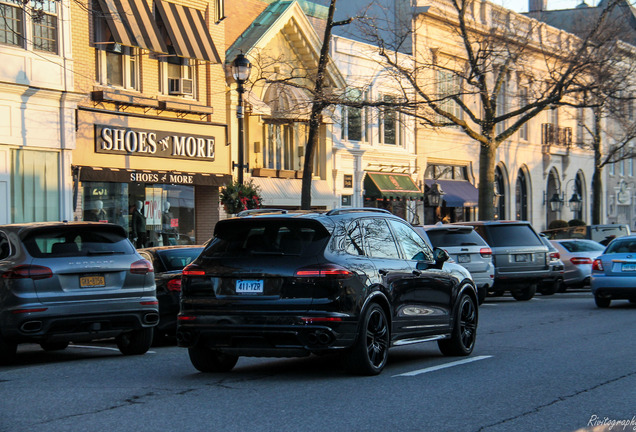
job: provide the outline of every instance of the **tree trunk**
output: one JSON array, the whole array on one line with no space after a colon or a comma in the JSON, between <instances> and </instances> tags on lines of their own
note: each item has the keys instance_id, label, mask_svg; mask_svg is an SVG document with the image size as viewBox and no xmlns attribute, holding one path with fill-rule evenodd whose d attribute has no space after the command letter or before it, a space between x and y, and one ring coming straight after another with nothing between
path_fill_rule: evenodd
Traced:
<instances>
[{"instance_id":1,"label":"tree trunk","mask_svg":"<svg viewBox=\"0 0 636 432\"><path fill-rule=\"evenodd\" d=\"M479 205L478 216L479 220L494 220L494 208L493 204L494 192L495 162L496 146L492 142L488 144L481 144L480 148L479 169L479 196L478 207Z\"/></svg>"},{"instance_id":2,"label":"tree trunk","mask_svg":"<svg viewBox=\"0 0 636 432\"><path fill-rule=\"evenodd\" d=\"M602 212L602 199L603 195L602 186L602 174L603 168L601 160L602 158L602 147L601 113L599 109L594 109L594 127L593 138L594 160L594 171L592 179L592 224L601 224Z\"/></svg>"},{"instance_id":3,"label":"tree trunk","mask_svg":"<svg viewBox=\"0 0 636 432\"><path fill-rule=\"evenodd\" d=\"M301 209L306 210L311 209L311 189L313 173L313 164L316 151L319 142L321 113L326 106L324 102L324 85L325 75L328 59L328 53L331 37L331 33L333 25L333 21L337 0L330 0L330 4L326 24L323 42L321 49L317 72L312 108L309 125L308 139L305 150L305 157L303 167L303 172L301 194Z\"/></svg>"}]
</instances>

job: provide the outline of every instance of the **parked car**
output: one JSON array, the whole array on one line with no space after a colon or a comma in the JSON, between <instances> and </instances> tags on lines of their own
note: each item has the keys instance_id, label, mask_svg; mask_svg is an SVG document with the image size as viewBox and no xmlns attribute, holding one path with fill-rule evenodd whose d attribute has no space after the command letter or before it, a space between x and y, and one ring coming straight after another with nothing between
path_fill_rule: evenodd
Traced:
<instances>
[{"instance_id":1,"label":"parked car","mask_svg":"<svg viewBox=\"0 0 636 432\"><path fill-rule=\"evenodd\" d=\"M495 282L489 295L502 295L508 290L516 300L526 301L534 297L540 283L545 279L549 278L551 270L549 263L548 249L530 223L526 221L471 221L460 224L473 226L491 248L495 267Z\"/></svg>"},{"instance_id":2,"label":"parked car","mask_svg":"<svg viewBox=\"0 0 636 432\"><path fill-rule=\"evenodd\" d=\"M155 279L160 318L159 322L154 331L154 341L158 344L176 340L176 323L179 310L179 300L181 289L181 278L183 268L192 262L203 251L203 245L182 245L180 246L163 246L140 249L138 251L142 257L151 262L155 271Z\"/></svg>"},{"instance_id":3,"label":"parked car","mask_svg":"<svg viewBox=\"0 0 636 432\"><path fill-rule=\"evenodd\" d=\"M544 234L540 233L540 237L542 241L548 249L550 273L548 277L542 280L538 287L539 292L543 295L552 295L563 290L564 282L564 263L560 257L560 254L556 247L551 243Z\"/></svg>"},{"instance_id":4,"label":"parked car","mask_svg":"<svg viewBox=\"0 0 636 432\"><path fill-rule=\"evenodd\" d=\"M589 286L593 260L601 254L605 250L605 246L593 240L581 239L560 239L550 241L558 250L565 265L564 280L564 288L579 288L585 286Z\"/></svg>"},{"instance_id":5,"label":"parked car","mask_svg":"<svg viewBox=\"0 0 636 432\"><path fill-rule=\"evenodd\" d=\"M113 224L84 222L55 222L6 225L0 226L0 363L9 363L15 360L17 345L21 343L39 343L44 350L64 350L70 342L83 342L97 339L114 338L119 349L124 355L144 354L151 345L154 327L159 319L153 268L151 263L141 257L127 238L127 233L121 226Z\"/></svg>"},{"instance_id":6,"label":"parked car","mask_svg":"<svg viewBox=\"0 0 636 432\"><path fill-rule=\"evenodd\" d=\"M596 305L600 308L606 308L610 306L612 300L625 299L636 304L636 236L625 236L614 240L608 245L604 252L593 261L591 277L591 290L594 296Z\"/></svg>"},{"instance_id":7,"label":"parked car","mask_svg":"<svg viewBox=\"0 0 636 432\"><path fill-rule=\"evenodd\" d=\"M446 224L414 226L415 230L433 247L441 248L447 251L453 260L464 267L469 271L478 290L479 304L483 303L487 293L494 282L494 266L492 262L492 251L484 239L476 232L472 226L462 226Z\"/></svg>"},{"instance_id":8,"label":"parked car","mask_svg":"<svg viewBox=\"0 0 636 432\"><path fill-rule=\"evenodd\" d=\"M584 239L593 240L600 243L605 246L612 240L619 237L630 235L631 233L629 226L625 224L604 224L602 225L570 226L543 231L550 240L563 239Z\"/></svg>"},{"instance_id":9,"label":"parked car","mask_svg":"<svg viewBox=\"0 0 636 432\"><path fill-rule=\"evenodd\" d=\"M217 223L212 240L197 259L183 270L181 301L177 330L178 345L188 348L190 359L195 368L203 372L231 371L240 356L266 356L289 357L333 352L342 354L347 369L354 374L378 375L386 365L389 347L436 340L443 355L470 355L474 349L478 320L477 292L469 272L464 268L448 261L448 253L438 248L432 250L407 222L382 209L337 209L324 213L257 214L223 220Z\"/></svg>"}]
</instances>

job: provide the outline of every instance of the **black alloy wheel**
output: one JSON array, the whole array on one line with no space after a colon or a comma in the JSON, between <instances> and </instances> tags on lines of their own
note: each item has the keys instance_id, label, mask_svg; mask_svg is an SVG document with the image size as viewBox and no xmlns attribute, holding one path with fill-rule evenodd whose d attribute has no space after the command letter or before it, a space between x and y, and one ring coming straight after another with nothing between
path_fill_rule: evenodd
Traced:
<instances>
[{"instance_id":1,"label":"black alloy wheel","mask_svg":"<svg viewBox=\"0 0 636 432\"><path fill-rule=\"evenodd\" d=\"M447 356L466 356L471 354L475 346L478 317L477 309L474 301L472 297L464 293L459 300L459 304L455 320L455 325L449 339L438 340L438 345L441 352Z\"/></svg>"},{"instance_id":2,"label":"black alloy wheel","mask_svg":"<svg viewBox=\"0 0 636 432\"><path fill-rule=\"evenodd\" d=\"M375 302L368 307L363 316L357 340L345 357L346 367L349 372L360 375L378 375L387 364L390 336L389 326L384 309Z\"/></svg>"}]
</instances>

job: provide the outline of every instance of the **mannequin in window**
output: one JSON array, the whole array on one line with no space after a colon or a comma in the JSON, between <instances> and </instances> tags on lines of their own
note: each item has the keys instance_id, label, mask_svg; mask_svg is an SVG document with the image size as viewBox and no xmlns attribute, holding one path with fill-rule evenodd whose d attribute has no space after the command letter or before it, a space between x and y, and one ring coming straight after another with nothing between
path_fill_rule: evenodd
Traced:
<instances>
[{"instance_id":1,"label":"mannequin in window","mask_svg":"<svg viewBox=\"0 0 636 432\"><path fill-rule=\"evenodd\" d=\"M165 201L163 205L162 220L162 238L164 246L174 244L176 244L176 239L173 234L171 240L171 234L177 233L174 227L172 227L172 222L173 216L170 210L171 205L169 201Z\"/></svg>"},{"instance_id":2,"label":"mannequin in window","mask_svg":"<svg viewBox=\"0 0 636 432\"><path fill-rule=\"evenodd\" d=\"M131 231L133 242L137 248L142 248L146 246L147 237L146 228L146 219L142 212L143 208L143 201L137 201L133 209L132 216L132 224Z\"/></svg>"},{"instance_id":3,"label":"mannequin in window","mask_svg":"<svg viewBox=\"0 0 636 432\"><path fill-rule=\"evenodd\" d=\"M107 216L106 212L103 207L104 207L103 201L98 200L94 202L92 210L86 214L85 220L90 221L94 221L98 222L107 220Z\"/></svg>"}]
</instances>

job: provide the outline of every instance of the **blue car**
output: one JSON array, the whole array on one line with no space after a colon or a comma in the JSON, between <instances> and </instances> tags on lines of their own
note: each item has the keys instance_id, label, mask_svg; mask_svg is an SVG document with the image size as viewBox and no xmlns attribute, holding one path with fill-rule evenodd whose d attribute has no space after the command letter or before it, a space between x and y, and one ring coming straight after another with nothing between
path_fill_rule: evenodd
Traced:
<instances>
[{"instance_id":1,"label":"blue car","mask_svg":"<svg viewBox=\"0 0 636 432\"><path fill-rule=\"evenodd\" d=\"M626 236L617 238L610 242L604 252L593 261L591 277L591 289L595 299L596 305L601 308L605 308L609 307L612 300L624 299L636 304L636 236Z\"/></svg>"}]
</instances>

